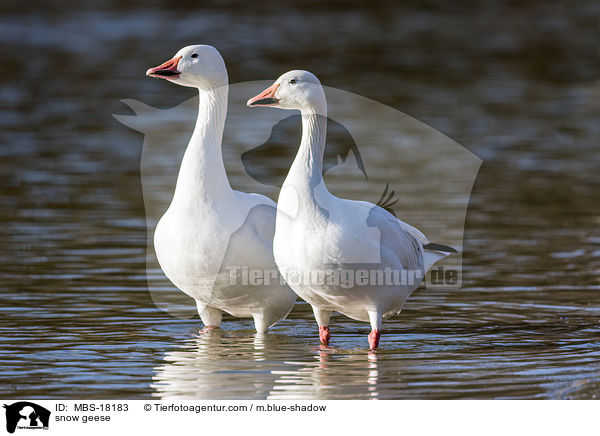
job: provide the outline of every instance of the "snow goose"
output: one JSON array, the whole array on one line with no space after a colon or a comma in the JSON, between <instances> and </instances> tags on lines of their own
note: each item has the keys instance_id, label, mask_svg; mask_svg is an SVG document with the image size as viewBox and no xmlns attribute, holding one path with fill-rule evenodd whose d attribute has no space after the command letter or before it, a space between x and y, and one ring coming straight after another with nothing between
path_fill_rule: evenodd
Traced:
<instances>
[{"instance_id":1,"label":"snow goose","mask_svg":"<svg viewBox=\"0 0 600 436\"><path fill-rule=\"evenodd\" d=\"M400 312L408 296L415 291L432 265L455 251L452 247L430 243L420 231L401 221L384 209L371 203L337 198L328 191L323 181L322 170L327 118L327 106L324 91L318 79L311 72L296 70L284 74L271 86L247 102L248 106L266 106L300 111L302 120L302 138L296 157L282 186L278 201L276 227L274 239L274 258L281 272L294 291L311 305L318 325L321 342L327 345L330 339L329 322L332 311L338 311L351 318L371 323L372 330L368 337L370 349L376 349L379 343L382 320Z\"/></svg>"},{"instance_id":2,"label":"snow goose","mask_svg":"<svg viewBox=\"0 0 600 436\"><path fill-rule=\"evenodd\" d=\"M154 238L155 249L159 263L166 275L181 291L194 298L206 331L220 326L223 312L239 317L253 317L257 333L264 333L269 326L286 317L297 298L290 288L271 275L277 272L272 249L276 211L276 204L266 196L235 191L231 188L224 167L221 144L227 109L228 77L224 61L216 48L206 45L194 45L180 49L172 59L146 72L148 76L165 79L179 85L197 88L199 92L199 109L196 125L182 161L172 202L156 227ZM244 274L254 270L259 272L257 277L263 280L250 287Z\"/></svg>"}]
</instances>

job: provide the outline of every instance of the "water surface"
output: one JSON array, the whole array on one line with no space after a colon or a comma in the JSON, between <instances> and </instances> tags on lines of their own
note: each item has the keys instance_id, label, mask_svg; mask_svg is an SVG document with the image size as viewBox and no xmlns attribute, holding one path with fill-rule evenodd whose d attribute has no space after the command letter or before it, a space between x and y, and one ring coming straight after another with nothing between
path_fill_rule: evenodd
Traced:
<instances>
[{"instance_id":1,"label":"water surface","mask_svg":"<svg viewBox=\"0 0 600 436\"><path fill-rule=\"evenodd\" d=\"M596 398L600 393L600 213L598 204L600 156L598 26L600 11L597 2L482 2L465 10L439 2L361 9L359 5L284 7L274 4L254 12L237 3L164 9L153 3L116 1L24 10L18 5L3 5L0 27L6 80L0 82L0 182L3 190L0 199L0 396L10 398L381 398ZM366 351L368 326L337 315L332 321L332 347L318 346L316 325L303 302L264 338L255 338L250 320L225 319L223 332L198 336L200 324L193 307L156 273L146 270L147 225L139 176L143 137L113 119L111 113L132 114L119 100L126 97L167 109L194 97L191 90L144 78L145 69L169 58L180 46L201 41L217 46L226 59L232 83L269 79L298 66L316 72L324 84L366 96L414 116L484 159L470 199L465 228L462 289L421 289L408 301L401 316L386 323L380 351ZM177 318L155 306L147 282L171 296ZM338 180L373 202L381 195L350 179ZM385 164L390 150L373 146L374 159ZM230 171L233 182L245 175Z\"/></svg>"}]
</instances>

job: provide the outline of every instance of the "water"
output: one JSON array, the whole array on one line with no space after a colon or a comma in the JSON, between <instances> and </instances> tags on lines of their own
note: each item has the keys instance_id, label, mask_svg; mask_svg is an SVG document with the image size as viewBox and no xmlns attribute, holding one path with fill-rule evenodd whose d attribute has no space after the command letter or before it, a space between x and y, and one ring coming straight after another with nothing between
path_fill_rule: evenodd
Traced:
<instances>
[{"instance_id":1,"label":"water","mask_svg":"<svg viewBox=\"0 0 600 436\"><path fill-rule=\"evenodd\" d=\"M0 287L0 396L14 398L396 398L596 398L600 393L600 303L599 122L598 4L588 0L571 7L557 2L491 2L463 10L435 3L365 10L356 5L325 7L314 4L289 10L274 4L256 12L236 3L162 10L150 2L112 2L58 9L20 9L20 5L3 4L0 29L6 80L0 83L1 106ZM140 161L143 137L114 120L110 113L131 114L118 100L126 97L166 109L193 97L193 91L143 77L144 71L169 57L182 45L203 41L217 46L227 61L231 82L272 79L288 69L302 67L316 72L324 84L361 94L407 113L441 131L483 159L469 205L465 226L462 289L421 289L409 301L400 317L386 323L380 351L366 352L368 326L337 315L332 321L332 348L319 348L314 322L303 302L263 339L253 337L251 321L226 318L223 331L209 336L196 334L201 324L178 294L151 271L150 284L172 295L178 318L156 307L148 290L146 217L140 180ZM347 181L357 193L375 201L381 192L362 192L355 178ZM385 148L379 148L378 161L386 162ZM233 171L231 178L236 181L244 174Z\"/></svg>"}]
</instances>

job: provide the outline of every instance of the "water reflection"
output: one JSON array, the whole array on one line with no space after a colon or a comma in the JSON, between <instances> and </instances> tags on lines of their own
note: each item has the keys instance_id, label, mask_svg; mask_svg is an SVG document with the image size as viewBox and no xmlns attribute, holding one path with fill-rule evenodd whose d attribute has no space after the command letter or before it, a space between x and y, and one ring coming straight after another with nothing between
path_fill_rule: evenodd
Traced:
<instances>
[{"instance_id":1,"label":"water reflection","mask_svg":"<svg viewBox=\"0 0 600 436\"><path fill-rule=\"evenodd\" d=\"M178 349L167 353L164 358L164 363L156 368L152 386L156 391L156 395L162 398L226 399L244 398L263 399L272 388L275 377L271 376L267 361L268 351L264 338L238 337L222 330L217 330L210 333L200 335L191 339Z\"/></svg>"},{"instance_id":2,"label":"water reflection","mask_svg":"<svg viewBox=\"0 0 600 436\"><path fill-rule=\"evenodd\" d=\"M378 395L378 363L377 354L337 349L320 345L315 351L314 358L315 362L311 365L305 366L295 362L299 367L294 371L289 371L282 373L268 399L341 399L345 398L366 399L376 399Z\"/></svg>"},{"instance_id":3,"label":"water reflection","mask_svg":"<svg viewBox=\"0 0 600 436\"><path fill-rule=\"evenodd\" d=\"M597 398L600 384L600 345L587 340L598 328L598 310L594 305L576 306L572 304L552 305L554 291L533 291L541 294L539 303L524 305L496 301L500 291L455 290L451 296L444 296L442 291L424 291L408 302L401 318L387 322L382 348L369 353L364 335L365 324L337 316L332 323L332 346L319 346L314 322L306 310L292 312L291 318L276 326L272 332L260 338L252 335L250 320L243 325L233 322L224 323L226 328L213 334L180 338L176 348L164 354L162 360L154 369L152 395L163 398L246 399L416 399L491 398ZM577 300L579 294L571 292L570 299ZM447 314L443 320L435 314Z\"/></svg>"},{"instance_id":4,"label":"water reflection","mask_svg":"<svg viewBox=\"0 0 600 436\"><path fill-rule=\"evenodd\" d=\"M377 354L354 350L344 350L303 342L290 342L289 338L281 335L250 336L221 330L194 337L175 350L165 354L163 363L155 368L152 387L155 391L153 395L161 398L198 399L330 399L351 397L356 398L378 398L377 390L379 375Z\"/></svg>"}]
</instances>

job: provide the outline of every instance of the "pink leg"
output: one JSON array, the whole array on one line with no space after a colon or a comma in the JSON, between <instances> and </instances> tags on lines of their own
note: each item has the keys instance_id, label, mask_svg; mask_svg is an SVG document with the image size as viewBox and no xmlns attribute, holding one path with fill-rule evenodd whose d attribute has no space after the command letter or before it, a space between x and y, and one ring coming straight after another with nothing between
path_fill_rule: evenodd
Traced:
<instances>
[{"instance_id":1,"label":"pink leg","mask_svg":"<svg viewBox=\"0 0 600 436\"><path fill-rule=\"evenodd\" d=\"M368 336L369 346L370 344L370 350L374 350L378 347L380 339L380 331L377 329L373 329Z\"/></svg>"},{"instance_id":2,"label":"pink leg","mask_svg":"<svg viewBox=\"0 0 600 436\"><path fill-rule=\"evenodd\" d=\"M329 326L319 326L319 335L321 343L325 345L328 345L330 337L330 335Z\"/></svg>"},{"instance_id":3,"label":"pink leg","mask_svg":"<svg viewBox=\"0 0 600 436\"><path fill-rule=\"evenodd\" d=\"M332 311L328 310L321 309L315 306L312 306L313 312L318 325L319 325L319 332L320 342L325 345L328 345L330 337L329 326L328 326Z\"/></svg>"},{"instance_id":4,"label":"pink leg","mask_svg":"<svg viewBox=\"0 0 600 436\"><path fill-rule=\"evenodd\" d=\"M207 326L206 326L199 331L200 334L205 334L213 331L220 328L219 326L215 326L209 325Z\"/></svg>"}]
</instances>

